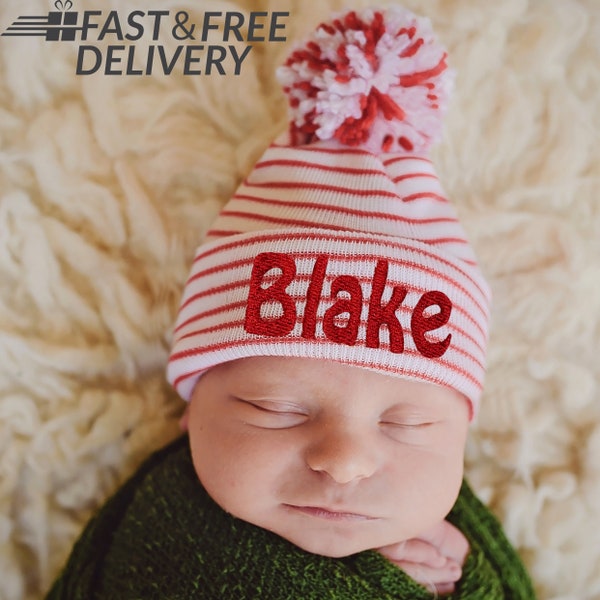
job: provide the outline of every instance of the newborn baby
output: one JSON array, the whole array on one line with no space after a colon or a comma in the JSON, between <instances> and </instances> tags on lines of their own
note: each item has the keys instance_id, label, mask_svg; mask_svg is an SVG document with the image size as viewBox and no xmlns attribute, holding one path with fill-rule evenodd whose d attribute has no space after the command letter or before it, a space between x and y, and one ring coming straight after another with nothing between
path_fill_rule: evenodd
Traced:
<instances>
[{"instance_id":1,"label":"newborn baby","mask_svg":"<svg viewBox=\"0 0 600 600\"><path fill-rule=\"evenodd\" d=\"M477 411L483 383L490 294L456 214L444 194L426 151L441 132L441 117L451 85L443 50L433 37L428 22L398 7L385 11L350 12L320 26L307 43L293 51L279 74L293 111L289 131L270 146L221 213L198 250L184 291L174 333L167 378L188 405L182 424L189 436L153 457L107 505L83 535L50 598L280 598L415 599L453 592L455 598L534 598L529 579L493 516L479 503L462 480L467 427Z\"/></svg>"},{"instance_id":2,"label":"newborn baby","mask_svg":"<svg viewBox=\"0 0 600 600\"><path fill-rule=\"evenodd\" d=\"M444 521L460 490L467 425L474 412L481 385L489 296L463 232L423 152L436 136L450 83L443 49L433 40L427 23L398 8L387 12L350 13L320 27L308 44L294 51L279 74L293 110L290 137L273 145L222 212L197 258L182 302L170 372L171 380L185 398L194 383L188 428L196 471L207 492L227 512L278 534L307 551L337 558L375 547L424 584L451 592L468 548L466 538Z\"/></svg>"},{"instance_id":3,"label":"newborn baby","mask_svg":"<svg viewBox=\"0 0 600 600\"><path fill-rule=\"evenodd\" d=\"M393 377L334 362L303 358L253 357L225 363L210 370L196 385L185 424L189 434L195 471L208 493L223 509L241 519L276 533L306 551L330 557L340 557L375 548L418 580L441 593L452 591L454 581L458 580L468 547L465 537L444 520L457 498L462 480L464 447L469 419L469 404L460 393L445 387Z\"/></svg>"}]
</instances>

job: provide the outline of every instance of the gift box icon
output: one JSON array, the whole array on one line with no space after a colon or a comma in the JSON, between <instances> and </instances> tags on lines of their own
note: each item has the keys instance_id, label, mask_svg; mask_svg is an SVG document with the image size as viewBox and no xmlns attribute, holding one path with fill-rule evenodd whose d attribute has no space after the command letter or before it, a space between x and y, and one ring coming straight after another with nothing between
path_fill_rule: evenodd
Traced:
<instances>
[{"instance_id":1,"label":"gift box icon","mask_svg":"<svg viewBox=\"0 0 600 600\"><path fill-rule=\"evenodd\" d=\"M67 0L64 2L57 0L54 5L58 10L48 12L48 28L46 34L46 41L74 41L77 29L78 12L69 10L73 5L71 0Z\"/></svg>"}]
</instances>

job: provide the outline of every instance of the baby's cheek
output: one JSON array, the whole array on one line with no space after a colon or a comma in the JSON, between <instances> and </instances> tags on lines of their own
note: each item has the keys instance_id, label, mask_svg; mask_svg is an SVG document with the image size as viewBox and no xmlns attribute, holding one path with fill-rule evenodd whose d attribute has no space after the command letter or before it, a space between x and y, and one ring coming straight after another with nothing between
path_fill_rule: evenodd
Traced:
<instances>
[{"instance_id":1,"label":"baby's cheek","mask_svg":"<svg viewBox=\"0 0 600 600\"><path fill-rule=\"evenodd\" d=\"M265 472L269 470L266 461L254 444L248 444L243 434L232 436L222 431L205 431L203 435L196 431L197 444L193 455L196 472L202 484L210 496L221 508L237 517L247 520L257 503L268 491L268 484L265 480Z\"/></svg>"},{"instance_id":2,"label":"baby's cheek","mask_svg":"<svg viewBox=\"0 0 600 600\"><path fill-rule=\"evenodd\" d=\"M213 452L209 453L208 448L198 448L198 453L193 457L196 474L200 482L212 499L224 510L237 516L238 506L245 495L244 490L244 481L236 469L232 469L230 464L217 458L218 451L213 445Z\"/></svg>"},{"instance_id":3,"label":"baby's cheek","mask_svg":"<svg viewBox=\"0 0 600 600\"><path fill-rule=\"evenodd\" d=\"M449 454L444 459L438 461L438 467L431 476L436 482L436 490L433 496L430 500L436 502L442 518L444 519L453 506L459 493L462 482L463 474L464 457L462 453Z\"/></svg>"},{"instance_id":4,"label":"baby's cheek","mask_svg":"<svg viewBox=\"0 0 600 600\"><path fill-rule=\"evenodd\" d=\"M398 494L403 495L425 515L432 519L443 519L452 507L458 495L462 481L464 457L461 448L451 448L445 449L433 446L433 447L414 448L404 454L400 461L401 465L395 479Z\"/></svg>"}]
</instances>

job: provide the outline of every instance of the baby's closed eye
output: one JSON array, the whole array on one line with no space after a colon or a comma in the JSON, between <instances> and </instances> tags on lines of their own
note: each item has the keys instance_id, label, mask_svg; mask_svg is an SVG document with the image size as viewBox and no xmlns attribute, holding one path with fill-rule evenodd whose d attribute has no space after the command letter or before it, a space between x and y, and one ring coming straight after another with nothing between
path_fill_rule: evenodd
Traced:
<instances>
[{"instance_id":1,"label":"baby's closed eye","mask_svg":"<svg viewBox=\"0 0 600 600\"><path fill-rule=\"evenodd\" d=\"M431 415L416 413L385 414L379 421L379 426L383 433L396 440L404 442L414 442L421 443L425 442L435 429L439 422L439 419L435 419Z\"/></svg>"},{"instance_id":2,"label":"baby's closed eye","mask_svg":"<svg viewBox=\"0 0 600 600\"><path fill-rule=\"evenodd\" d=\"M281 429L293 427L304 423L308 417L308 413L306 409L296 404L288 402L263 399L249 399L236 397L232 397L236 404L244 421L248 424L267 429Z\"/></svg>"}]
</instances>

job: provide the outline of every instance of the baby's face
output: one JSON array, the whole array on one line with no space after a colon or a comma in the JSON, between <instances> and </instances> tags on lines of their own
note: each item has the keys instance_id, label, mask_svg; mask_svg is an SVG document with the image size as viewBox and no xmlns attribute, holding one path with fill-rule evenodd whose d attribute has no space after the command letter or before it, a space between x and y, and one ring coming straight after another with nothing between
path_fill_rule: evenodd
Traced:
<instances>
[{"instance_id":1,"label":"baby's face","mask_svg":"<svg viewBox=\"0 0 600 600\"><path fill-rule=\"evenodd\" d=\"M190 404L188 425L195 470L208 493L228 513L279 535L307 551L335 558L409 539L432 527L446 516L458 495L463 473L463 456L469 417L468 401L455 391L430 384L408 381L333 362L296 358L257 357L239 360L212 368L197 384Z\"/></svg>"}]
</instances>

